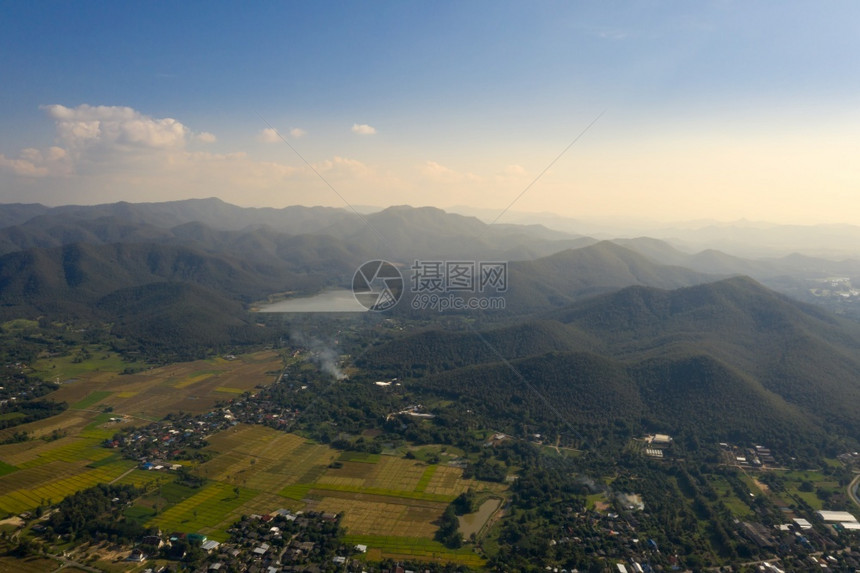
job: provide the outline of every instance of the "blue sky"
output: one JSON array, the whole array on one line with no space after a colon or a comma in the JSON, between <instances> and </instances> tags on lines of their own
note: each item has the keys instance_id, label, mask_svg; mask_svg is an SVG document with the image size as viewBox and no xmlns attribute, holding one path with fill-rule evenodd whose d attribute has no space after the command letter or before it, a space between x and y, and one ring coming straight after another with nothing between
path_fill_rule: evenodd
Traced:
<instances>
[{"instance_id":1,"label":"blue sky","mask_svg":"<svg viewBox=\"0 0 860 573\"><path fill-rule=\"evenodd\" d=\"M161 200L213 196L241 205L344 204L313 172L321 173L350 204L467 205L492 209L505 207L601 112L600 120L516 203L515 210L552 212L579 218L721 219L859 223L860 142L860 4L845 2L363 2L127 2L4 2L0 40L0 201L55 204ZM312 170L282 141L266 129L271 125L313 166Z\"/></svg>"}]
</instances>

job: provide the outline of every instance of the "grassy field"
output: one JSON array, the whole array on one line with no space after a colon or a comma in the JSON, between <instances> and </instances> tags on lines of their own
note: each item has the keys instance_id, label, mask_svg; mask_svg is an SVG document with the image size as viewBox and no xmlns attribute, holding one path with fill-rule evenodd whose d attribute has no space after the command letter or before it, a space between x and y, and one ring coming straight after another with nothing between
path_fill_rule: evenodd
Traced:
<instances>
[{"instance_id":1,"label":"grassy field","mask_svg":"<svg viewBox=\"0 0 860 573\"><path fill-rule=\"evenodd\" d=\"M723 477L715 475L708 475L707 478L709 483L719 497L719 498L734 515L739 518L747 518L752 512L749 506L742 500L738 498L734 490L729 483Z\"/></svg>"},{"instance_id":2,"label":"grassy field","mask_svg":"<svg viewBox=\"0 0 860 573\"><path fill-rule=\"evenodd\" d=\"M72 409L88 409L114 393L110 391L100 391L102 390L92 392L83 399L70 406Z\"/></svg>"},{"instance_id":3,"label":"grassy field","mask_svg":"<svg viewBox=\"0 0 860 573\"><path fill-rule=\"evenodd\" d=\"M85 377L98 373L118 374L127 368L141 368L146 366L142 363L124 361L121 356L113 352L109 348L100 346L88 346L90 358L77 362L75 353L64 356L45 358L38 360L32 365L37 375L46 380L63 382L67 380Z\"/></svg>"}]
</instances>

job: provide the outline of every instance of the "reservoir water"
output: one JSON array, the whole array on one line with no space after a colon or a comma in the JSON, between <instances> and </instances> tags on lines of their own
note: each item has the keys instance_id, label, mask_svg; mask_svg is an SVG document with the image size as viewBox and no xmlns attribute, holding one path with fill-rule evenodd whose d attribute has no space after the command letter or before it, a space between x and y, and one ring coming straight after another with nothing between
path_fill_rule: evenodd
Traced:
<instances>
[{"instance_id":1,"label":"reservoir water","mask_svg":"<svg viewBox=\"0 0 860 573\"><path fill-rule=\"evenodd\" d=\"M291 298L268 304L261 305L257 311L262 313L302 313L325 312L367 312L366 308L359 303L351 290L343 289L325 291L313 296Z\"/></svg>"}]
</instances>

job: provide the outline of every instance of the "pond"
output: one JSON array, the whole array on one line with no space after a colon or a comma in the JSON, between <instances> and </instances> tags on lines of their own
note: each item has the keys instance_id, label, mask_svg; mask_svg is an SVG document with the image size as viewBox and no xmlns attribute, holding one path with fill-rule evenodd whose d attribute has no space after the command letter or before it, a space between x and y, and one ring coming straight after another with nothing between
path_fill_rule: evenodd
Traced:
<instances>
[{"instance_id":1,"label":"pond","mask_svg":"<svg viewBox=\"0 0 860 573\"><path fill-rule=\"evenodd\" d=\"M490 518L496 510L500 507L502 500L497 498L490 498L483 503L475 512L468 514L459 517L460 525L459 529L466 540L473 533L477 534Z\"/></svg>"}]
</instances>

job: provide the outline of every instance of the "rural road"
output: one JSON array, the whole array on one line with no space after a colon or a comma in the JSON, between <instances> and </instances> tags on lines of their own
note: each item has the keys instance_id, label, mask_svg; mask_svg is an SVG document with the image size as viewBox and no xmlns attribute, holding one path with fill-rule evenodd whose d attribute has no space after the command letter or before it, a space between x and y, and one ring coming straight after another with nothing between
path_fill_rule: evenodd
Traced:
<instances>
[{"instance_id":1,"label":"rural road","mask_svg":"<svg viewBox=\"0 0 860 573\"><path fill-rule=\"evenodd\" d=\"M121 475L115 478L108 483L112 484L116 482L124 477L134 471L134 470L138 468L136 466L128 470Z\"/></svg>"},{"instance_id":2,"label":"rural road","mask_svg":"<svg viewBox=\"0 0 860 573\"><path fill-rule=\"evenodd\" d=\"M853 480L850 483L847 488L849 497L859 508L860 506L860 499L857 498L856 491L857 485L860 480L860 474L857 474Z\"/></svg>"},{"instance_id":3,"label":"rural road","mask_svg":"<svg viewBox=\"0 0 860 573\"><path fill-rule=\"evenodd\" d=\"M67 567L72 567L93 573L104 573L103 570L94 568L75 561L71 560L59 555L54 555L48 554L48 556L61 562L61 565L52 572L55 573L61 571Z\"/></svg>"}]
</instances>

